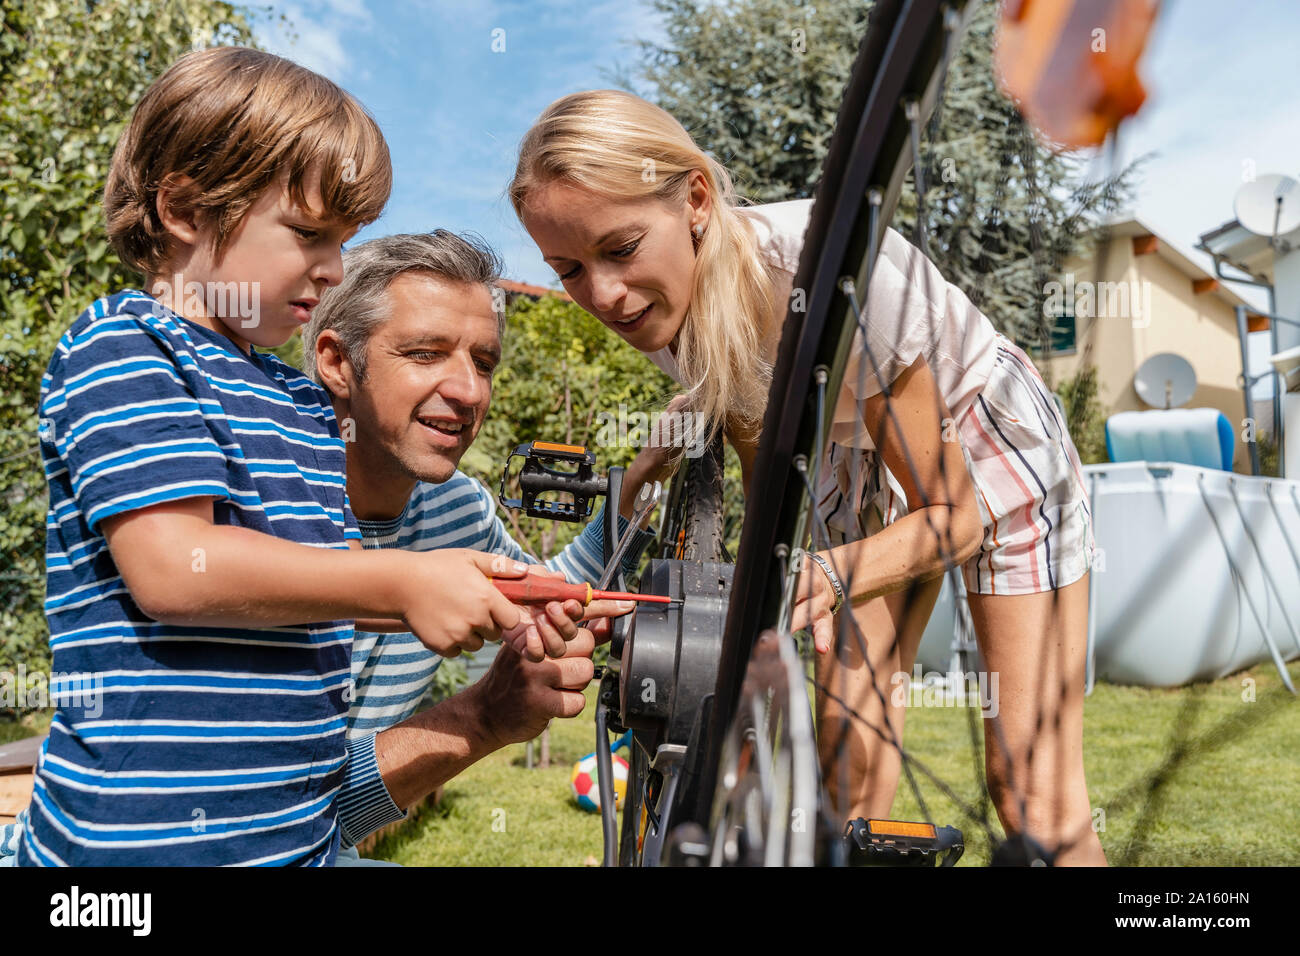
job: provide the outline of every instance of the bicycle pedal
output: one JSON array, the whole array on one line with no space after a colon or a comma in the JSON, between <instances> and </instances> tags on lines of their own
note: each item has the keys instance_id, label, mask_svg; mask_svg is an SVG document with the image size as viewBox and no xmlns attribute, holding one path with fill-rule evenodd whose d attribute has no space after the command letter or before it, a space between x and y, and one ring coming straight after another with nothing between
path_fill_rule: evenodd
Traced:
<instances>
[{"instance_id":1,"label":"bicycle pedal","mask_svg":"<svg viewBox=\"0 0 1300 956\"><path fill-rule=\"evenodd\" d=\"M518 446L508 458L501 476L498 499L503 507L513 510L524 510L528 516L570 522L585 521L591 517L594 498L608 494L608 479L595 473L595 453L581 446L535 440ZM521 491L521 498L507 498L505 489L510 476L511 463L516 456L526 459L517 477ZM541 499L540 495L559 492L571 495L572 502ZM569 466L572 470L560 470L552 466L558 464Z\"/></svg>"},{"instance_id":2,"label":"bicycle pedal","mask_svg":"<svg viewBox=\"0 0 1300 956\"><path fill-rule=\"evenodd\" d=\"M919 822L858 818L848 823L844 837L848 846L849 866L953 866L964 852L964 841L962 833L958 828Z\"/></svg>"}]
</instances>

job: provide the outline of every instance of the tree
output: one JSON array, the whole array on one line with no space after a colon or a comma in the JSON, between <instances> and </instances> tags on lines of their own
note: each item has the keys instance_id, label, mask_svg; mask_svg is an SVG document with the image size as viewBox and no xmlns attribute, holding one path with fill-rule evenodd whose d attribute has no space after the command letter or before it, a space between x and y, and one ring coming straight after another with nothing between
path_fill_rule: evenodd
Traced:
<instances>
[{"instance_id":1,"label":"tree","mask_svg":"<svg viewBox=\"0 0 1300 956\"><path fill-rule=\"evenodd\" d=\"M1105 430L1105 409L1098 397L1099 388L1096 365L1088 364L1083 366L1072 376L1061 383L1057 391L1065 408L1066 424L1083 464L1093 464L1107 461Z\"/></svg>"},{"instance_id":2,"label":"tree","mask_svg":"<svg viewBox=\"0 0 1300 956\"><path fill-rule=\"evenodd\" d=\"M643 60L638 77L650 83L652 100L676 117L702 147L729 168L741 194L757 202L778 201L811 196L818 180L846 82L867 23L870 5L859 0L654 0L668 39L662 44L641 42Z\"/></svg>"},{"instance_id":3,"label":"tree","mask_svg":"<svg viewBox=\"0 0 1300 956\"><path fill-rule=\"evenodd\" d=\"M1051 328L1044 316L1045 284L1059 274L1063 262L1078 251L1096 225L1126 197L1134 167L1098 183L1082 182L1083 158L1044 149L997 85L992 64L998 5L992 0L973 0L977 6L947 75L943 99L927 128L923 147L929 256L1006 335L1039 350L1050 341ZM742 196L761 202L803 198L813 195L854 57L865 31L871 4L862 0L655 0L668 38L661 44L645 42L639 79L649 84L651 98L682 122L700 145L730 167ZM911 238L917 207L909 182L892 224Z\"/></svg>"},{"instance_id":4,"label":"tree","mask_svg":"<svg viewBox=\"0 0 1300 956\"><path fill-rule=\"evenodd\" d=\"M100 201L112 151L136 101L168 65L188 50L222 44L254 45L246 8L209 0L102 0L6 0L0 44L0 303L0 634L0 670L12 670L21 662L32 670L48 668L48 634L43 612L43 547L47 496L39 451L37 409L41 377L64 330L94 299L142 281L122 265L107 245Z\"/></svg>"}]
</instances>

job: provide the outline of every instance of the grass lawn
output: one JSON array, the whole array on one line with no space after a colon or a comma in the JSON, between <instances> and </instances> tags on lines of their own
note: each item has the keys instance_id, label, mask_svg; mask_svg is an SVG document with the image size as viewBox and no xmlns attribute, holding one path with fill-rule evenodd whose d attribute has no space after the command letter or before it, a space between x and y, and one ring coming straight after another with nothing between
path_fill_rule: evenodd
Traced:
<instances>
[{"instance_id":1,"label":"grass lawn","mask_svg":"<svg viewBox=\"0 0 1300 956\"><path fill-rule=\"evenodd\" d=\"M1271 664L1209 684L1174 690L1099 685L1085 705L1085 757L1089 788L1101 840L1112 865L1296 865L1300 859L1300 702L1287 694ZM478 763L448 785L440 805L425 810L377 846L371 855L407 865L593 865L601 855L600 817L577 810L569 794L571 763L595 747L590 688L588 709L577 719L552 724L552 767L526 771L523 745L512 746ZM906 742L912 754L952 787L969 807L979 803L966 710L953 707L913 707L908 716ZM987 863L990 844L978 824L967 819L934 785L922 780L920 789L935 821L962 827L968 844L961 866ZM914 798L903 784L893 814L901 819L921 819ZM1254 702L1243 700L1246 677L1254 680ZM1300 683L1300 661L1291 665L1292 680ZM1150 780L1164 779L1153 791Z\"/></svg>"},{"instance_id":2,"label":"grass lawn","mask_svg":"<svg viewBox=\"0 0 1300 956\"><path fill-rule=\"evenodd\" d=\"M1286 692L1271 665L1263 664L1246 673L1189 688L1166 690L1098 685L1085 708L1085 758L1090 792L1101 839L1112 865L1300 865L1300 702ZM407 865L594 865L601 855L600 817L577 809L569 794L571 763L594 749L593 688L589 688L586 711L577 719L552 724L552 766L546 770L525 770L525 745L508 747L477 764L447 785L440 805L422 811L378 844L371 855ZM913 707L908 715L906 740L911 753L951 786L967 806L979 806L966 710L953 707ZM964 817L956 805L922 778L921 791L935 822L961 826L968 844L961 866L987 862L989 841L978 824ZM49 715L32 713L21 722L0 722L0 743L46 731ZM893 814L900 819L922 819L914 799L903 784ZM1247 678L1253 680L1254 702L1244 700ZM1300 661L1290 665L1293 681L1300 682Z\"/></svg>"}]
</instances>

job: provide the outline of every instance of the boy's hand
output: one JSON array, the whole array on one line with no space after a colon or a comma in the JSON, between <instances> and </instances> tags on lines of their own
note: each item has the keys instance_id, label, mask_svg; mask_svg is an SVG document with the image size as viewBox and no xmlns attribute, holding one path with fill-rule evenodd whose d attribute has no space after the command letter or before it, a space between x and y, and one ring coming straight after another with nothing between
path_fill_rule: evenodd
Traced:
<instances>
[{"instance_id":1,"label":"boy's hand","mask_svg":"<svg viewBox=\"0 0 1300 956\"><path fill-rule=\"evenodd\" d=\"M402 585L405 608L401 618L413 634L429 649L445 657L456 657L463 651L480 650L485 641L494 641L519 628L524 616L522 609L510 602L493 584L491 578L518 578L528 572L528 566L503 556L466 549L445 549L429 552L409 552L412 572Z\"/></svg>"}]
</instances>

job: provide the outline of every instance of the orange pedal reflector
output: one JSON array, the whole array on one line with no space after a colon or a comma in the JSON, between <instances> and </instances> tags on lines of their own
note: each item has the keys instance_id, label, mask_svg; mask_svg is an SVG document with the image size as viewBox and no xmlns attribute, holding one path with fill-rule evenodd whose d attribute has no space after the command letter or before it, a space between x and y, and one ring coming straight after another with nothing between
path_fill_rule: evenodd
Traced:
<instances>
[{"instance_id":1,"label":"orange pedal reflector","mask_svg":"<svg viewBox=\"0 0 1300 956\"><path fill-rule=\"evenodd\" d=\"M581 454L585 454L586 450L583 446L579 446L559 443L555 443L540 441L535 441L531 444L534 450L563 452L568 453Z\"/></svg>"},{"instance_id":2,"label":"orange pedal reflector","mask_svg":"<svg viewBox=\"0 0 1300 956\"><path fill-rule=\"evenodd\" d=\"M937 834L934 825L923 823L873 819L867 821L868 829L871 834L876 835L936 838Z\"/></svg>"}]
</instances>

